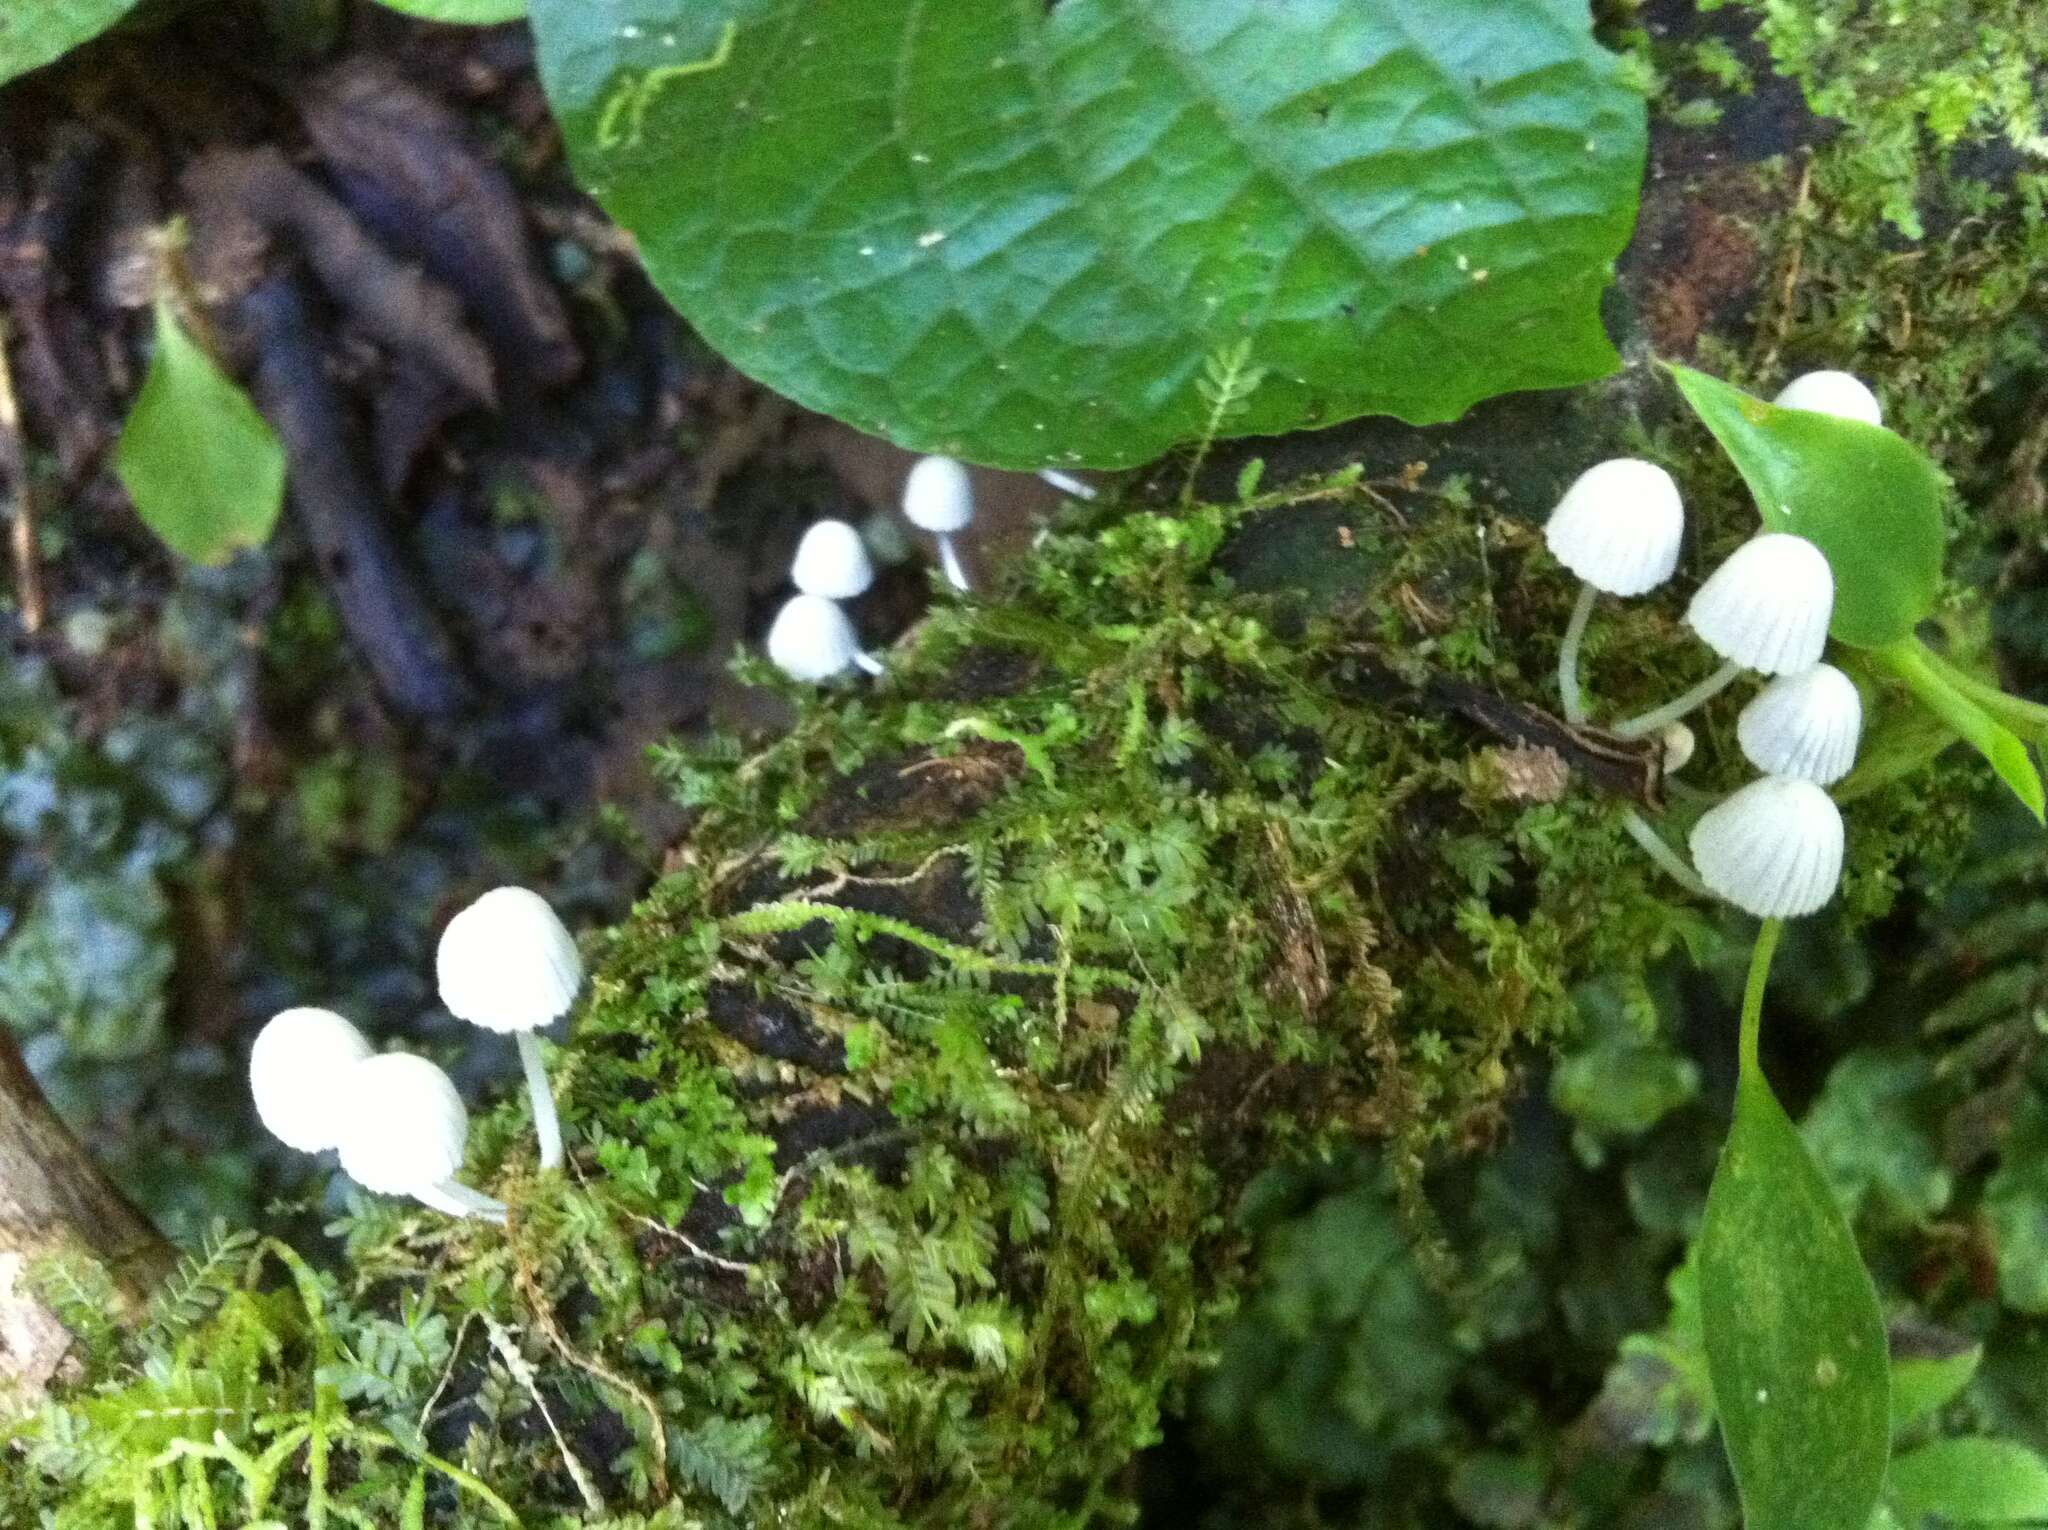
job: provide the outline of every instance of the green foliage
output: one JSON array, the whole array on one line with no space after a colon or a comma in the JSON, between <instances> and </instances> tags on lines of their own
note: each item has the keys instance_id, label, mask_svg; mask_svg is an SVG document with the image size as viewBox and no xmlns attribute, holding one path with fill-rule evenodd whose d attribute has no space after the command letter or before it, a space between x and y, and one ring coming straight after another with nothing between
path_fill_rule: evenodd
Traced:
<instances>
[{"instance_id":1,"label":"green foliage","mask_svg":"<svg viewBox=\"0 0 2048 1530\"><path fill-rule=\"evenodd\" d=\"M219 564L241 548L261 545L269 537L282 507L285 470L283 445L241 389L224 375L206 351L185 333L167 302L158 302L155 314L156 349L116 447L115 466L141 518L176 554L202 564Z\"/></svg>"},{"instance_id":2,"label":"green foliage","mask_svg":"<svg viewBox=\"0 0 2048 1530\"><path fill-rule=\"evenodd\" d=\"M376 0L388 8L426 20L458 25L489 25L519 20L527 14L527 0Z\"/></svg>"},{"instance_id":3,"label":"green foliage","mask_svg":"<svg viewBox=\"0 0 2048 1530\"><path fill-rule=\"evenodd\" d=\"M1938 1440L1906 1453L1893 1462L1887 1487L1888 1505L1904 1526L1919 1526L1930 1516L1940 1516L1941 1523L1972 1526L2037 1524L2048 1517L2048 1460L2024 1446L2007 1441L1974 1438Z\"/></svg>"},{"instance_id":4,"label":"green foliage","mask_svg":"<svg viewBox=\"0 0 2048 1530\"><path fill-rule=\"evenodd\" d=\"M1631 223L1644 151L1642 104L1592 38L1583 0L1433 0L1361 9L1327 0L1277 9L1243 0L1071 0L1059 5L927 7L905 0L823 8L804 0L724 0L719 4L544 0L532 8L544 79L582 178L638 243L654 280L713 345L779 392L902 444L1008 465L1140 463L1204 431L1204 358L1246 344L1267 376L1225 425L1231 435L1277 431L1374 412L1441 421L1498 392L1579 382L1615 365L1596 305Z\"/></svg>"},{"instance_id":5,"label":"green foliage","mask_svg":"<svg viewBox=\"0 0 2048 1530\"><path fill-rule=\"evenodd\" d=\"M12 0L0 13L0 85L51 62L107 31L133 9L138 0Z\"/></svg>"}]
</instances>

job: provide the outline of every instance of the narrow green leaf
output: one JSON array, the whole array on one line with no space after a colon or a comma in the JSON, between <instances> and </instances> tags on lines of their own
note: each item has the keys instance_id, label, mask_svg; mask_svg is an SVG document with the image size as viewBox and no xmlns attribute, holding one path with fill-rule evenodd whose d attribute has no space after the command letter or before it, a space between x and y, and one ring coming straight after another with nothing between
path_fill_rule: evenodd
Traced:
<instances>
[{"instance_id":1,"label":"narrow green leaf","mask_svg":"<svg viewBox=\"0 0 2048 1530\"><path fill-rule=\"evenodd\" d=\"M1820 547L1834 571L1837 592L1831 633L1846 644L1875 648L1899 642L1932 610L1940 579L1944 549L1941 505L1945 479L1926 454L1889 430L1810 411L1778 408L1712 377L1680 365L1671 369L1685 398L1733 460L1755 498L1767 530L1800 534Z\"/></svg>"},{"instance_id":2,"label":"narrow green leaf","mask_svg":"<svg viewBox=\"0 0 2048 1530\"><path fill-rule=\"evenodd\" d=\"M2048 1518L2048 1462L2032 1450L2015 1442L1985 1438L1938 1440L1904 1454L1892 1463L1887 1496L1898 1517L1909 1526L1920 1526L1923 1516L1939 1514L1955 1525L1994 1525L2033 1524Z\"/></svg>"},{"instance_id":3,"label":"narrow green leaf","mask_svg":"<svg viewBox=\"0 0 2048 1530\"><path fill-rule=\"evenodd\" d=\"M109 29L137 4L137 0L5 0L0 5L0 85L51 62Z\"/></svg>"},{"instance_id":4,"label":"narrow green leaf","mask_svg":"<svg viewBox=\"0 0 2048 1530\"><path fill-rule=\"evenodd\" d=\"M1864 1530L1880 1495L1889 1445L1889 1383L1884 1326L1872 1283L1828 1186L1758 1069L1747 1065L1739 1085L1734 1123L1710 1190L1698 1248L1701 1319L1716 1408L1744 1507L1747 1530Z\"/></svg>"},{"instance_id":5,"label":"narrow green leaf","mask_svg":"<svg viewBox=\"0 0 2048 1530\"><path fill-rule=\"evenodd\" d=\"M219 564L241 548L262 544L272 532L282 504L286 458L281 443L247 396L179 326L166 304L156 310L156 352L117 446L114 465L141 518L174 552L197 563Z\"/></svg>"},{"instance_id":6,"label":"narrow green leaf","mask_svg":"<svg viewBox=\"0 0 2048 1530\"><path fill-rule=\"evenodd\" d=\"M2038 770L2023 741L1994 717L1980 702L1965 694L1932 661L1931 656L1917 638L1910 637L1884 647L1877 656L1906 683L1916 697L1942 722L1985 757L1994 770L2039 821L2048 822L2048 802Z\"/></svg>"},{"instance_id":7,"label":"narrow green leaf","mask_svg":"<svg viewBox=\"0 0 2048 1530\"><path fill-rule=\"evenodd\" d=\"M1205 358L1237 345L1263 377L1219 421L1227 435L1272 433L1379 412L1439 422L1492 395L1603 376L1617 364L1597 307L1634 220L1645 141L1642 97L1594 37L1585 0L958 0L533 0L542 78L580 176L638 243L651 277L709 342L754 376L805 404L905 445L1010 466L1138 464L1203 433L1219 409L1203 392Z\"/></svg>"},{"instance_id":8,"label":"narrow green leaf","mask_svg":"<svg viewBox=\"0 0 2048 1530\"><path fill-rule=\"evenodd\" d=\"M1891 1376L1891 1410L1894 1433L1932 1414L1955 1399L1972 1380L1983 1358L1983 1347L1979 1343L1951 1355L1906 1357L1893 1361Z\"/></svg>"},{"instance_id":9,"label":"narrow green leaf","mask_svg":"<svg viewBox=\"0 0 2048 1530\"><path fill-rule=\"evenodd\" d=\"M489 25L520 20L527 14L527 0L377 0L390 9L425 20L461 25Z\"/></svg>"}]
</instances>

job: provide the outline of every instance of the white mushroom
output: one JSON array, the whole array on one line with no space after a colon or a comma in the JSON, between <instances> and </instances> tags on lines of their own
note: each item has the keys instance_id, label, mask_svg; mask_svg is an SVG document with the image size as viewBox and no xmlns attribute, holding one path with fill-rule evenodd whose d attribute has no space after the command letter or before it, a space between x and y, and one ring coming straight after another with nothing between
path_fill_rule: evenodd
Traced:
<instances>
[{"instance_id":1,"label":"white mushroom","mask_svg":"<svg viewBox=\"0 0 2048 1530\"><path fill-rule=\"evenodd\" d=\"M1859 743L1862 718L1861 697L1853 681L1837 667L1823 663L1801 672L1779 677L1761 690L1739 714L1738 741L1749 761L1768 774L1800 778L1826 787L1843 777L1853 765Z\"/></svg>"},{"instance_id":2,"label":"white mushroom","mask_svg":"<svg viewBox=\"0 0 2048 1530\"><path fill-rule=\"evenodd\" d=\"M1788 533L1765 533L1738 548L1696 592L1685 617L1699 637L1725 659L1741 667L1771 675L1794 673L1818 664L1825 647L1834 598L1833 574L1825 556L1810 540Z\"/></svg>"},{"instance_id":3,"label":"white mushroom","mask_svg":"<svg viewBox=\"0 0 2048 1530\"><path fill-rule=\"evenodd\" d=\"M882 673L882 665L861 649L858 635L843 610L834 602L818 595L798 594L785 603L771 625L766 644L769 659L793 679L810 684L832 679L854 665L874 674Z\"/></svg>"},{"instance_id":4,"label":"white mushroom","mask_svg":"<svg viewBox=\"0 0 2048 1530\"><path fill-rule=\"evenodd\" d=\"M360 1061L333 1081L339 1098L341 1133L337 1144L344 1172L375 1193L410 1196L446 1214L504 1221L505 1204L456 1181L466 1149L468 1115L459 1094L445 1072L427 1058L392 1052Z\"/></svg>"},{"instance_id":5,"label":"white mushroom","mask_svg":"<svg viewBox=\"0 0 2048 1530\"><path fill-rule=\"evenodd\" d=\"M965 465L947 456L925 456L913 465L905 481L902 508L907 519L936 538L943 572L956 589L966 593L970 587L953 538L973 521L975 508L972 481Z\"/></svg>"},{"instance_id":6,"label":"white mushroom","mask_svg":"<svg viewBox=\"0 0 2048 1530\"><path fill-rule=\"evenodd\" d=\"M1794 917L1812 913L1830 901L1840 881L1845 833L1839 810L1823 789L1809 781L1769 775L1746 786L1704 814L1694 826L1689 840L1693 863L1706 886L1728 902L1760 918Z\"/></svg>"},{"instance_id":7,"label":"white mushroom","mask_svg":"<svg viewBox=\"0 0 2048 1530\"><path fill-rule=\"evenodd\" d=\"M1693 730L1683 722L1672 722L1658 732L1662 747L1662 767L1664 776L1679 774L1694 756L1697 748L1697 739Z\"/></svg>"},{"instance_id":8,"label":"white mushroom","mask_svg":"<svg viewBox=\"0 0 2048 1530\"><path fill-rule=\"evenodd\" d=\"M791 578L799 592L835 600L850 600L864 594L874 582L873 567L859 532L845 521L824 518L810 526L799 543L792 562Z\"/></svg>"},{"instance_id":9,"label":"white mushroom","mask_svg":"<svg viewBox=\"0 0 2048 1530\"><path fill-rule=\"evenodd\" d=\"M455 915L443 932L436 951L436 976L441 1001L455 1017L500 1033L514 1033L533 1110L542 1168L559 1167L563 1156L559 1121L535 1032L569 1012L585 974L574 939L545 900L525 888L506 886L489 891Z\"/></svg>"},{"instance_id":10,"label":"white mushroom","mask_svg":"<svg viewBox=\"0 0 2048 1530\"><path fill-rule=\"evenodd\" d=\"M1778 407L1822 413L1877 426L1882 425L1882 407L1872 390L1852 374L1837 370L1818 370L1795 377L1778 394L1773 401Z\"/></svg>"},{"instance_id":11,"label":"white mushroom","mask_svg":"<svg viewBox=\"0 0 2048 1530\"><path fill-rule=\"evenodd\" d=\"M1599 592L1628 596L1642 594L1667 580L1675 569L1683 535L1684 512L1677 485L1664 469L1641 459L1619 458L1602 462L1582 473L1567 489L1545 524L1545 540L1553 555L1584 582L1566 630L1559 658L1559 688L1566 719L1576 725L1587 720L1577 666L1584 633Z\"/></svg>"},{"instance_id":12,"label":"white mushroom","mask_svg":"<svg viewBox=\"0 0 2048 1530\"><path fill-rule=\"evenodd\" d=\"M354 1025L339 1014L322 1008L298 1007L282 1011L269 1020L255 1040L250 1057L250 1085L259 1118L271 1133L296 1150L315 1154L335 1147L341 1135L335 1080L349 1068L372 1055L373 1047Z\"/></svg>"}]
</instances>

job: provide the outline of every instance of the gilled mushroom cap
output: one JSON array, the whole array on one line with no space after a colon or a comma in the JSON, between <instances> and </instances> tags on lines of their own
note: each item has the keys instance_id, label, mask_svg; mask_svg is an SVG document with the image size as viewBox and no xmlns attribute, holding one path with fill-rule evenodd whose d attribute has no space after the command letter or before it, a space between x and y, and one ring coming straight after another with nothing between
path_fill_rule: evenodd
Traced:
<instances>
[{"instance_id":1,"label":"gilled mushroom cap","mask_svg":"<svg viewBox=\"0 0 2048 1530\"><path fill-rule=\"evenodd\" d=\"M259 1117L267 1130L291 1147L304 1152L320 1152L335 1147L340 1133L335 1080L347 1070L372 1055L373 1047L354 1025L339 1014L322 1008L300 1007L280 1011L259 1032L250 1054L250 1085Z\"/></svg>"},{"instance_id":2,"label":"gilled mushroom cap","mask_svg":"<svg viewBox=\"0 0 2048 1530\"><path fill-rule=\"evenodd\" d=\"M1764 533L1737 549L1695 593L1685 618L1700 638L1722 657L1751 670L1773 675L1803 671L1818 663L1824 650L1833 607L1834 581L1827 559L1811 541L1788 533Z\"/></svg>"},{"instance_id":3,"label":"gilled mushroom cap","mask_svg":"<svg viewBox=\"0 0 2048 1530\"><path fill-rule=\"evenodd\" d=\"M1801 672L1779 677L1768 684L1745 706L1738 720L1738 740L1749 761L1768 774L1798 778L1826 786L1842 778L1853 767L1860 738L1862 714L1861 697L1853 681L1836 667L1823 663Z\"/></svg>"},{"instance_id":4,"label":"gilled mushroom cap","mask_svg":"<svg viewBox=\"0 0 2048 1530\"><path fill-rule=\"evenodd\" d=\"M1797 376L1782 389L1773 401L1779 407L1828 414L1876 426L1882 425L1882 407L1872 390L1852 374L1837 370L1819 370Z\"/></svg>"},{"instance_id":5,"label":"gilled mushroom cap","mask_svg":"<svg viewBox=\"0 0 2048 1530\"><path fill-rule=\"evenodd\" d=\"M467 1111L450 1077L430 1060L409 1054L389 1053L362 1060L333 1082L339 1097L339 1151L342 1169L367 1189L382 1194L411 1195L452 1178L462 1168L468 1125Z\"/></svg>"},{"instance_id":6,"label":"gilled mushroom cap","mask_svg":"<svg viewBox=\"0 0 2048 1530\"><path fill-rule=\"evenodd\" d=\"M875 572L859 532L848 523L834 518L817 521L804 534L793 557L791 579L800 592L835 600L854 599L867 591L872 584Z\"/></svg>"},{"instance_id":7,"label":"gilled mushroom cap","mask_svg":"<svg viewBox=\"0 0 2048 1530\"><path fill-rule=\"evenodd\" d=\"M1643 593L1668 580L1676 566L1683 535L1683 505L1676 483L1662 467L1639 459L1619 458L1600 463L1584 472L1570 485L1545 524L1545 538L1553 555L1582 580L1607 593L1626 597Z\"/></svg>"},{"instance_id":8,"label":"gilled mushroom cap","mask_svg":"<svg viewBox=\"0 0 2048 1530\"><path fill-rule=\"evenodd\" d=\"M1845 833L1839 810L1823 789L1808 781L1769 775L1744 787L1700 817L1689 838L1694 865L1705 884L1720 897L1758 918L1796 917L1814 912L1830 901L1840 881Z\"/></svg>"},{"instance_id":9,"label":"gilled mushroom cap","mask_svg":"<svg viewBox=\"0 0 2048 1530\"><path fill-rule=\"evenodd\" d=\"M489 891L455 915L443 932L436 951L436 981L443 1004L459 1018L497 1032L536 1030L568 1012L583 982L583 965L573 938L545 900L525 888L506 886Z\"/></svg>"},{"instance_id":10,"label":"gilled mushroom cap","mask_svg":"<svg viewBox=\"0 0 2048 1530\"><path fill-rule=\"evenodd\" d=\"M851 666L860 650L858 635L844 612L832 601L816 595L798 594L783 605L770 628L766 646L771 661L793 679L813 684L835 677Z\"/></svg>"},{"instance_id":11,"label":"gilled mushroom cap","mask_svg":"<svg viewBox=\"0 0 2048 1530\"><path fill-rule=\"evenodd\" d=\"M947 456L925 456L913 465L906 479L902 506L906 517L920 529L935 534L957 532L971 523L974 516L974 500L970 474L962 463Z\"/></svg>"}]
</instances>

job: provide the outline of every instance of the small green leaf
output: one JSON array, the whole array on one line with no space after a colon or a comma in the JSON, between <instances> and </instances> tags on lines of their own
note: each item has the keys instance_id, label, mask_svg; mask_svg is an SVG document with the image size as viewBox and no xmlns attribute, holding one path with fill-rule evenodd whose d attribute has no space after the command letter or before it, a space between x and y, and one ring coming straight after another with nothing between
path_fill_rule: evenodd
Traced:
<instances>
[{"instance_id":1,"label":"small green leaf","mask_svg":"<svg viewBox=\"0 0 2048 1530\"><path fill-rule=\"evenodd\" d=\"M0 85L53 61L107 31L134 7L138 0L6 0L0 7Z\"/></svg>"},{"instance_id":2,"label":"small green leaf","mask_svg":"<svg viewBox=\"0 0 2048 1530\"><path fill-rule=\"evenodd\" d=\"M1881 1493L1890 1436L1886 1336L1874 1289L1831 1191L1760 1072L1750 1064L1739 1082L1734 1123L1711 1187L1698 1247L1701 1318L1716 1408L1750 1530L1864 1530Z\"/></svg>"},{"instance_id":3,"label":"small green leaf","mask_svg":"<svg viewBox=\"0 0 2048 1530\"><path fill-rule=\"evenodd\" d=\"M1941 507L1945 478L1925 454L1889 430L1810 411L1778 408L1706 374L1673 365L1680 391L1734 462L1754 496L1767 530L1799 534L1822 548L1837 581L1832 635L1850 645L1875 648L1899 642L1932 610L1941 575L1944 547Z\"/></svg>"},{"instance_id":4,"label":"small green leaf","mask_svg":"<svg viewBox=\"0 0 2048 1530\"><path fill-rule=\"evenodd\" d=\"M1981 702L1966 694L1932 662L1932 657L1917 638L1911 637L1884 647L1877 656L1906 683L1916 697L1959 737L1971 744L2039 821L2048 822L2048 801L2041 778L2024 742L1994 716Z\"/></svg>"},{"instance_id":5,"label":"small green leaf","mask_svg":"<svg viewBox=\"0 0 2048 1530\"><path fill-rule=\"evenodd\" d=\"M425 20L462 25L489 25L520 20L527 14L527 0L378 0L387 8Z\"/></svg>"},{"instance_id":6,"label":"small green leaf","mask_svg":"<svg viewBox=\"0 0 2048 1530\"><path fill-rule=\"evenodd\" d=\"M1895 1432L1939 1410L1957 1397L1974 1377L1984 1355L1981 1343L1948 1355L1903 1357L1893 1361L1891 1377L1892 1421Z\"/></svg>"},{"instance_id":7,"label":"small green leaf","mask_svg":"<svg viewBox=\"0 0 2048 1530\"><path fill-rule=\"evenodd\" d=\"M1993 1232L2001 1302L2020 1313L2048 1315L2048 1109L2029 1098L2021 1103L2000 1149L1999 1166L1986 1182L1981 1206Z\"/></svg>"},{"instance_id":8,"label":"small green leaf","mask_svg":"<svg viewBox=\"0 0 2048 1530\"><path fill-rule=\"evenodd\" d=\"M983 0L533 0L542 77L579 175L638 244L651 277L709 342L756 378L807 405L908 446L1009 466L1141 464L1217 422L1230 435L1272 433L1381 411L1418 423L1452 419L1477 400L1517 389L1562 386L1609 373L1617 362L1597 309L1634 219L1644 152L1644 101L1593 34L1586 0ZM1260 384L1220 399L1206 359L1239 345Z\"/></svg>"},{"instance_id":9,"label":"small green leaf","mask_svg":"<svg viewBox=\"0 0 2048 1530\"><path fill-rule=\"evenodd\" d=\"M1904 1454L1892 1463L1887 1496L1898 1517L1909 1526L1919 1527L1925 1515L1939 1515L1955 1525L1997 1525L2032 1524L2048 1518L2048 1462L2032 1450L2015 1442L1985 1438L1938 1440Z\"/></svg>"},{"instance_id":10,"label":"small green leaf","mask_svg":"<svg viewBox=\"0 0 2048 1530\"><path fill-rule=\"evenodd\" d=\"M219 564L239 549L263 544L274 528L282 503L286 456L278 439L247 397L183 331L165 304L156 310L156 352L116 448L115 467L142 520L178 555L203 564Z\"/></svg>"}]
</instances>

